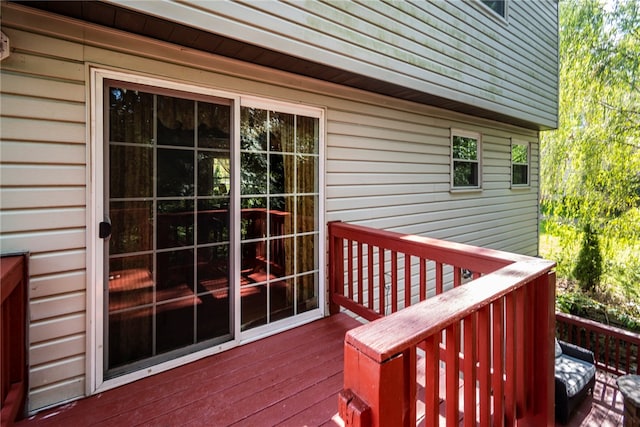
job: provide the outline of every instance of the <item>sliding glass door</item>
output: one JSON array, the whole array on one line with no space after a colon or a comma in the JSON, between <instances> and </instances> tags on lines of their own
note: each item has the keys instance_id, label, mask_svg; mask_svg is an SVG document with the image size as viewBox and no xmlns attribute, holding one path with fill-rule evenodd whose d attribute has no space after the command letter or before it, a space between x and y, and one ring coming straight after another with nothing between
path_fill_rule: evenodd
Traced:
<instances>
[{"instance_id":1,"label":"sliding glass door","mask_svg":"<svg viewBox=\"0 0 640 427\"><path fill-rule=\"evenodd\" d=\"M104 242L104 334L103 375L106 380L235 339L246 331L267 329L275 322L294 324L297 316L319 309L320 281L320 113L304 114L291 107L269 108L263 102L244 102L234 111L234 100L114 80L104 80L104 221L99 229Z\"/></svg>"}]
</instances>

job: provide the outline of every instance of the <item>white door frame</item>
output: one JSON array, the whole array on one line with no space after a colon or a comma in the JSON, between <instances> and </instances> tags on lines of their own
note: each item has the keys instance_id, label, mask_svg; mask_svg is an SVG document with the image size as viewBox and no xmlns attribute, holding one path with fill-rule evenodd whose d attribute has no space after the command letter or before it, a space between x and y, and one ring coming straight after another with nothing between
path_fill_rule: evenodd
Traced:
<instances>
[{"instance_id":1,"label":"white door frame","mask_svg":"<svg viewBox=\"0 0 640 427\"><path fill-rule=\"evenodd\" d=\"M89 67L90 88L89 92L90 116L88 166L88 178L90 183L88 187L87 216L87 323L86 394L89 395L107 390L202 358L319 318L325 315L325 245L326 233L324 223L324 164L325 114L324 109L283 102L228 92L166 79L97 67ZM98 225L104 218L104 183L105 175L103 155L105 147L104 80L116 80L228 99L232 101L233 108L232 112L233 120L232 140L238 140L240 133L240 107L243 101L255 106L263 105L268 108L311 114L318 117L320 129L318 173L319 197L319 216L318 275L319 279L318 308L292 318L244 332L240 331L240 292L238 272L240 268L231 268L230 275L233 291L233 340L187 355L108 380L103 377L104 351L104 255L104 241L98 238ZM230 205L232 212L238 212L240 187L239 177L232 181L232 194ZM240 266L240 243L233 237L230 243L232 251L232 266ZM232 149L232 169L238 171L240 160L239 150ZM239 237L240 221L231 220L230 233Z\"/></svg>"}]
</instances>

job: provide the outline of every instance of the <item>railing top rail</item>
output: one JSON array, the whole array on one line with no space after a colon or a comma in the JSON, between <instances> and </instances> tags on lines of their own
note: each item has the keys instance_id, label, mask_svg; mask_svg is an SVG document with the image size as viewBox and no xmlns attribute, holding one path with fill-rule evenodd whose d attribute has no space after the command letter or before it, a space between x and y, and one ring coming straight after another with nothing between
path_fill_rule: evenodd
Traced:
<instances>
[{"instance_id":1,"label":"railing top rail","mask_svg":"<svg viewBox=\"0 0 640 427\"><path fill-rule=\"evenodd\" d=\"M432 335L507 294L540 277L554 268L556 262L530 257L522 257L526 260L516 262L466 284L411 306L371 323L363 325L348 332L345 341L355 347L370 358L380 363L390 359L404 350L416 345Z\"/></svg>"},{"instance_id":2,"label":"railing top rail","mask_svg":"<svg viewBox=\"0 0 640 427\"><path fill-rule=\"evenodd\" d=\"M631 342L640 345L640 334L612 326L602 324L598 322L587 319L577 316L561 312L556 312L556 318L560 318L564 322L584 327L588 329Z\"/></svg>"},{"instance_id":3,"label":"railing top rail","mask_svg":"<svg viewBox=\"0 0 640 427\"><path fill-rule=\"evenodd\" d=\"M511 263L528 260L530 257L492 249L484 248L426 237L370 228L368 227L335 221L329 223L330 236L347 239L374 246L380 246L393 251L471 269L480 273L490 273Z\"/></svg>"}]
</instances>

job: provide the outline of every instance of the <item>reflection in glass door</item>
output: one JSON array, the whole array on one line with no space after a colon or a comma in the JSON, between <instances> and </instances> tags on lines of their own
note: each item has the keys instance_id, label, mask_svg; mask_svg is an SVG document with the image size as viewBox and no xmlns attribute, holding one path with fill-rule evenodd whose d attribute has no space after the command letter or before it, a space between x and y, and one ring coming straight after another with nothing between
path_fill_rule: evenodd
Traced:
<instances>
[{"instance_id":1,"label":"reflection in glass door","mask_svg":"<svg viewBox=\"0 0 640 427\"><path fill-rule=\"evenodd\" d=\"M105 110L107 150L105 154L105 169L108 173L105 186L105 203L112 225L112 232L108 247L105 287L105 378L109 378L232 339L230 268L230 242L231 134L231 105L227 100L193 96L165 91L155 92L148 87L110 81L105 88Z\"/></svg>"},{"instance_id":2,"label":"reflection in glass door","mask_svg":"<svg viewBox=\"0 0 640 427\"><path fill-rule=\"evenodd\" d=\"M319 203L319 118L258 108L242 106L240 117L240 144L241 270L240 275L241 331L295 316L319 308L319 240L320 236Z\"/></svg>"}]
</instances>

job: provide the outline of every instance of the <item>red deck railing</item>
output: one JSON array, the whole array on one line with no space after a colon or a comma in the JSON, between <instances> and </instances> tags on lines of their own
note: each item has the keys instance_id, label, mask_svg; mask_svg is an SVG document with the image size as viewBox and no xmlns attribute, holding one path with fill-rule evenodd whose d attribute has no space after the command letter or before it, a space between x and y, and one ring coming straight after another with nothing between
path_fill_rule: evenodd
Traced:
<instances>
[{"instance_id":1,"label":"red deck railing","mask_svg":"<svg viewBox=\"0 0 640 427\"><path fill-rule=\"evenodd\" d=\"M329 268L332 310L344 307L370 320L379 319L348 332L345 341L344 387L339 400L339 412L346 425L405 426L417 424L438 425L443 417L448 425L457 425L462 418L465 425L516 425L553 425L553 356L555 275L550 261L421 237L406 235L340 223L329 223ZM465 275L475 279L462 287ZM444 412L439 411L444 402Z\"/></svg>"},{"instance_id":2,"label":"red deck railing","mask_svg":"<svg viewBox=\"0 0 640 427\"><path fill-rule=\"evenodd\" d=\"M27 380L26 343L26 321L27 275L26 271L27 261L26 256L13 256L0 258L0 352L0 402L1 408L0 419L2 427L12 424L15 419L23 417L23 412Z\"/></svg>"},{"instance_id":3,"label":"red deck railing","mask_svg":"<svg viewBox=\"0 0 640 427\"><path fill-rule=\"evenodd\" d=\"M564 313L558 312L556 316L556 325L557 335L559 339L575 344L593 351L597 368L617 375L636 374L640 372L638 367L640 346L640 335L635 333Z\"/></svg>"}]
</instances>

